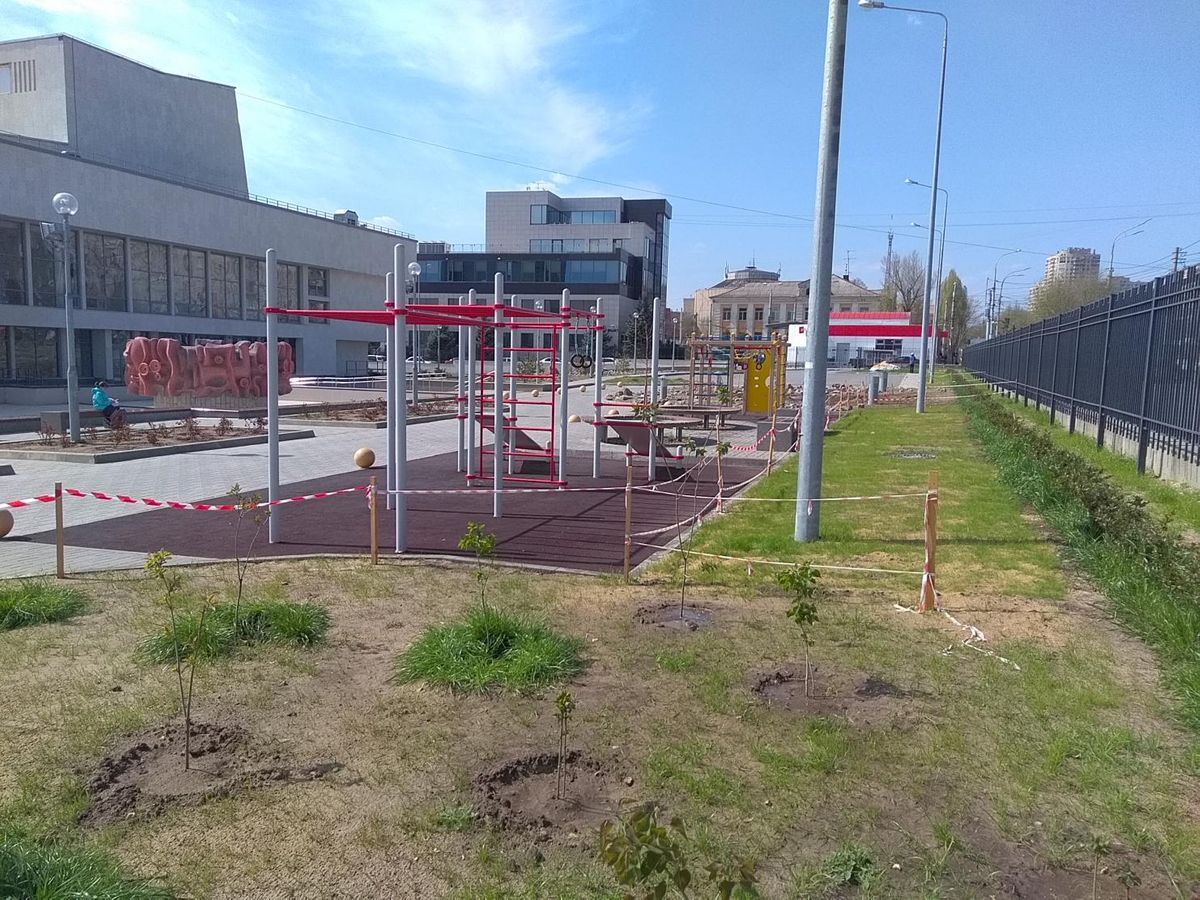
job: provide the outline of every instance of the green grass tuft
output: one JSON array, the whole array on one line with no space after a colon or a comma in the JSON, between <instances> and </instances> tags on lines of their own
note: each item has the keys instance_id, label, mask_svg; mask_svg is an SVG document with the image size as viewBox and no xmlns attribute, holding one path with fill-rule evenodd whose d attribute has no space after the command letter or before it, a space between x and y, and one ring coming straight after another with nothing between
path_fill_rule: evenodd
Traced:
<instances>
[{"instance_id":1,"label":"green grass tuft","mask_svg":"<svg viewBox=\"0 0 1200 900\"><path fill-rule=\"evenodd\" d=\"M88 898L92 900L169 900L173 895L165 889L149 882L131 879L125 876L110 857L100 851L73 848L34 839L14 831L2 831L0 835L0 897L16 900L66 900L70 898Z\"/></svg>"},{"instance_id":2,"label":"green grass tuft","mask_svg":"<svg viewBox=\"0 0 1200 900\"><path fill-rule=\"evenodd\" d=\"M325 607L315 604L260 600L242 604L239 612L232 603L219 604L204 616L203 634L196 646L196 659L209 659L232 654L240 645L271 644L309 647L323 640L330 623L329 614ZM152 636L141 644L141 654L153 662L172 662L175 657L175 635L169 622L161 632ZM196 639L200 624L200 611L188 611L177 615L175 630L181 647L190 647Z\"/></svg>"},{"instance_id":3,"label":"green grass tuft","mask_svg":"<svg viewBox=\"0 0 1200 900\"><path fill-rule=\"evenodd\" d=\"M0 588L0 631L33 625L61 621L79 613L86 605L87 597L76 589L40 581L21 581Z\"/></svg>"},{"instance_id":4,"label":"green grass tuft","mask_svg":"<svg viewBox=\"0 0 1200 900\"><path fill-rule=\"evenodd\" d=\"M480 604L471 609L464 622L431 627L398 660L398 678L405 682L422 681L466 692L481 692L493 686L520 693L537 690L552 683L568 679L582 670L582 641L558 634L543 624L508 613L487 604Z\"/></svg>"}]
</instances>

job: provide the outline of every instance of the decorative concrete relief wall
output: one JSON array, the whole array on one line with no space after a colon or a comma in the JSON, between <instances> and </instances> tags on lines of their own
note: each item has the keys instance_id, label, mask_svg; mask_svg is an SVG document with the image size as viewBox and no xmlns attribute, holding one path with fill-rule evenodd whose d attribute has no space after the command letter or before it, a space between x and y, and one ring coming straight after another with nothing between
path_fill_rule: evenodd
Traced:
<instances>
[{"instance_id":1,"label":"decorative concrete relief wall","mask_svg":"<svg viewBox=\"0 0 1200 900\"><path fill-rule=\"evenodd\" d=\"M267 396L267 348L265 342L242 341L231 343L184 346L175 338L151 338L140 336L128 341L125 352L126 384L133 395L151 397L216 397L259 398ZM279 393L283 395L292 391L290 380L295 371L291 345L285 342L279 342Z\"/></svg>"}]
</instances>

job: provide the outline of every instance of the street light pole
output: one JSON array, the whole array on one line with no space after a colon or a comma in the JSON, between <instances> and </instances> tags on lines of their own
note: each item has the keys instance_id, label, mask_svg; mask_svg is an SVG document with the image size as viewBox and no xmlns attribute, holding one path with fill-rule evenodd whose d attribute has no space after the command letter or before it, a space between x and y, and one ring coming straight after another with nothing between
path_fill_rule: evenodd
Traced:
<instances>
[{"instance_id":1,"label":"street light pole","mask_svg":"<svg viewBox=\"0 0 1200 900\"><path fill-rule=\"evenodd\" d=\"M916 409L919 414L925 411L926 380L928 356L930 303L932 285L938 193L939 187L941 142L948 45L948 18L943 14L936 11L887 5L881 0L859 0L859 6L868 9L888 9L922 15L933 15L942 18L944 26L938 107L936 122L932 183L931 184L929 222L929 238L927 252L925 291L922 306L918 395Z\"/></svg>"},{"instance_id":2,"label":"street light pole","mask_svg":"<svg viewBox=\"0 0 1200 900\"><path fill-rule=\"evenodd\" d=\"M1108 270L1108 280L1110 289L1114 274L1114 264L1115 246L1118 240L1126 236L1131 236L1142 233L1141 228L1152 219L1147 217L1147 219L1121 232L1115 236L1112 242L1110 250L1110 262Z\"/></svg>"},{"instance_id":3,"label":"street light pole","mask_svg":"<svg viewBox=\"0 0 1200 900\"><path fill-rule=\"evenodd\" d=\"M838 171L847 25L848 0L829 0L818 161L816 179L817 190L813 223L812 260L808 317L808 341L805 368L794 534L795 541L812 542L820 537L820 503L822 484L827 358Z\"/></svg>"},{"instance_id":4,"label":"street light pole","mask_svg":"<svg viewBox=\"0 0 1200 900\"><path fill-rule=\"evenodd\" d=\"M1007 251L999 256L994 263L993 275L991 281L991 294L989 304L990 313L989 326L989 332L985 337L990 338L995 336L1000 307L996 289L998 284L998 266L1000 261L1007 256L1024 252L1019 249Z\"/></svg>"},{"instance_id":5,"label":"street light pole","mask_svg":"<svg viewBox=\"0 0 1200 900\"><path fill-rule=\"evenodd\" d=\"M632 359L632 373L635 377L637 373L637 362L638 346L637 342L638 336L638 324L640 316L639 312L634 312L632 316L633 320L633 336Z\"/></svg>"},{"instance_id":6,"label":"street light pole","mask_svg":"<svg viewBox=\"0 0 1200 900\"><path fill-rule=\"evenodd\" d=\"M414 408L418 402L418 378L421 365L420 340L420 326L415 324L413 332L413 379L411 399ZM415 260L407 265L407 272L413 287L413 303L420 304L419 287L419 277L423 268Z\"/></svg>"},{"instance_id":7,"label":"street light pole","mask_svg":"<svg viewBox=\"0 0 1200 900\"><path fill-rule=\"evenodd\" d=\"M75 357L74 307L70 281L71 239L70 218L78 212L79 205L76 197L69 193L61 192L54 195L51 202L55 211L62 217L62 270L64 305L65 351L68 421L70 440L74 443L80 443L80 420L78 398L78 376Z\"/></svg>"},{"instance_id":8,"label":"street light pole","mask_svg":"<svg viewBox=\"0 0 1200 900\"><path fill-rule=\"evenodd\" d=\"M937 363L938 349L940 345L940 324L942 313L943 272L944 252L947 233L948 201L948 191L943 188L937 188L943 195L941 236L938 257L938 268L935 305L933 319L933 345L934 349L929 368L929 383L933 382ZM924 187L931 187L913 179L905 178L906 183Z\"/></svg>"}]
</instances>

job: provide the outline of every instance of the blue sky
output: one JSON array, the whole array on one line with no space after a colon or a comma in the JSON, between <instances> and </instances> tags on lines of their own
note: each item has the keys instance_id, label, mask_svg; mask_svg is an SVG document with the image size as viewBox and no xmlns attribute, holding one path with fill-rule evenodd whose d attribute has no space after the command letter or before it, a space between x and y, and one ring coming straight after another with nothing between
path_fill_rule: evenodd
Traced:
<instances>
[{"instance_id":1,"label":"blue sky","mask_svg":"<svg viewBox=\"0 0 1200 900\"><path fill-rule=\"evenodd\" d=\"M0 0L4 38L65 31L156 67L237 85L251 188L258 193L324 209L347 208L422 237L470 244L483 240L483 192L543 182L564 195L668 195L674 206L670 267L670 305L752 259L792 279L809 276L813 193L827 4L822 0L613 0L605 3L526 0L360 0L352 3L210 2L206 0ZM951 197L945 268L956 267L977 297L1004 248L1028 251L1005 258L1000 273L1031 266L1007 281L1018 299L1041 273L1045 255L1067 245L1096 248L1106 268L1114 235L1150 216L1141 233L1120 240L1115 270L1143 279L1167 270L1172 247L1190 244L1190 260L1200 263L1200 104L1195 49L1200 43L1198 0L927 0L951 19L942 180ZM928 191L902 182L930 180L941 19L861 9L850 6L835 270L841 273L849 250L851 274L878 286L889 225L899 253L924 249L923 232L909 223L928 220ZM382 130L544 168L514 166L398 139ZM643 188L645 193L588 182L578 176ZM776 216L704 204L696 200L783 214Z\"/></svg>"}]
</instances>

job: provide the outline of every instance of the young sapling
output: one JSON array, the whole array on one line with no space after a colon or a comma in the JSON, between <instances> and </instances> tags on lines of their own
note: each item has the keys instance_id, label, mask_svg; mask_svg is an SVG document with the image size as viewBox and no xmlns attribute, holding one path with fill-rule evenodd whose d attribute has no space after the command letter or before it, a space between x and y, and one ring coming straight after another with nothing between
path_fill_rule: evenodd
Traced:
<instances>
[{"instance_id":1,"label":"young sapling","mask_svg":"<svg viewBox=\"0 0 1200 900\"><path fill-rule=\"evenodd\" d=\"M259 494L244 494L239 483L235 482L227 492L237 507L233 538L233 556L235 564L236 586L234 625L235 633L240 633L240 609L243 597L245 577L251 560L254 547L263 527L269 519L270 508L259 505L262 499ZM250 533L249 540L244 549L240 546L240 540L243 529Z\"/></svg>"},{"instance_id":2,"label":"young sapling","mask_svg":"<svg viewBox=\"0 0 1200 900\"><path fill-rule=\"evenodd\" d=\"M476 521L469 521L466 532L460 539L458 546L460 550L473 552L477 563L476 576L480 591L480 603L485 604L485 591L488 573L483 561L492 558L496 545L496 538L494 533L489 532L484 524Z\"/></svg>"},{"instance_id":3,"label":"young sapling","mask_svg":"<svg viewBox=\"0 0 1200 900\"><path fill-rule=\"evenodd\" d=\"M556 718L559 724L559 748L556 773L556 790L555 797L560 800L564 799L566 775L565 767L566 753L567 723L574 709L575 704L571 692L563 690L555 700L556 712Z\"/></svg>"},{"instance_id":4,"label":"young sapling","mask_svg":"<svg viewBox=\"0 0 1200 900\"><path fill-rule=\"evenodd\" d=\"M792 595L792 601L786 613L787 617L799 627L804 645L804 688L806 697L812 697L810 661L810 647L812 643L810 629L818 620L818 612L815 600L817 593L817 583L820 573L812 564L804 563L779 572L776 577L777 582Z\"/></svg>"}]
</instances>

